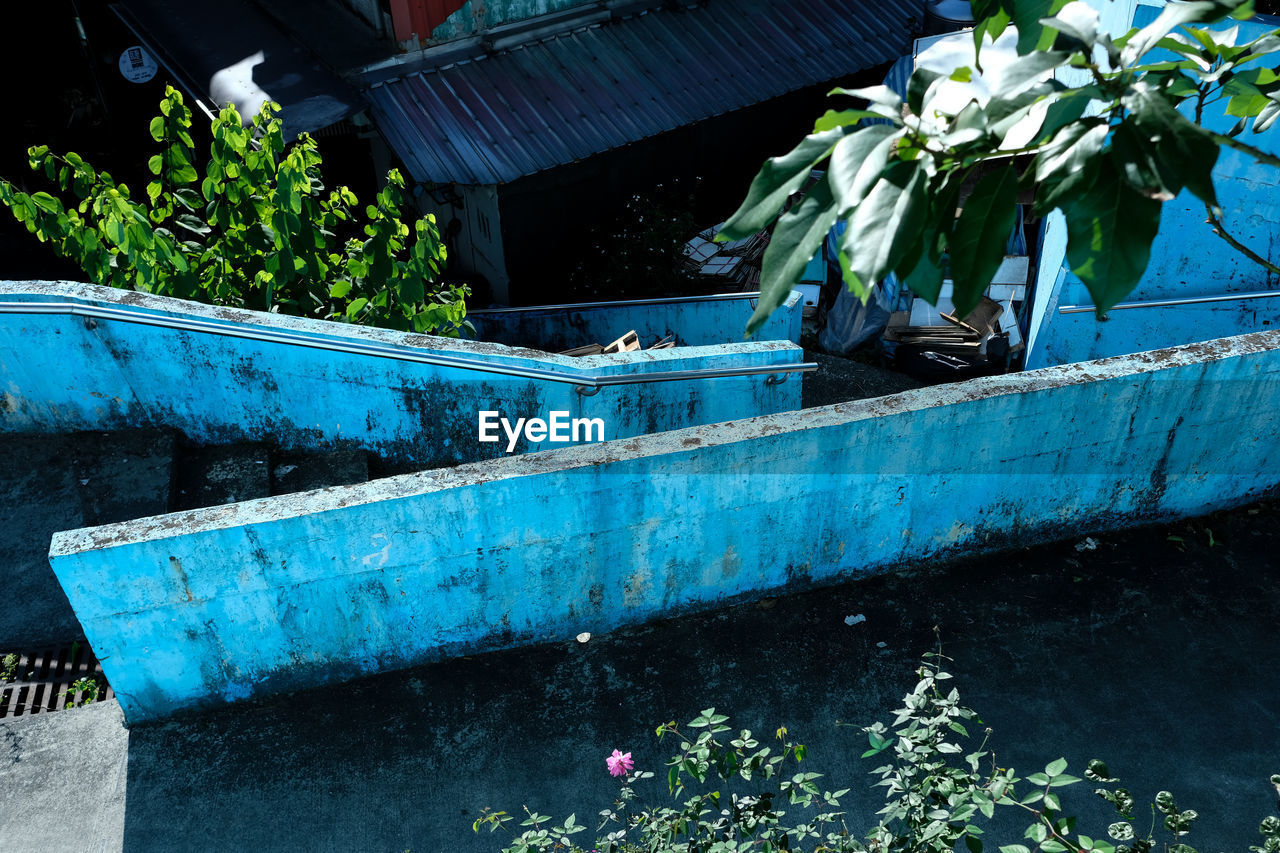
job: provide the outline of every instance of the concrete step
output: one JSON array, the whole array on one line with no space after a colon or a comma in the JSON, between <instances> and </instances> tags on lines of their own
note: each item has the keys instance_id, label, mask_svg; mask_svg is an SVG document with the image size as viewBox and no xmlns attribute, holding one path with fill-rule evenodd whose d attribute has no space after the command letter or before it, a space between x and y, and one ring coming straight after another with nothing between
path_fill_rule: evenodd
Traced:
<instances>
[{"instance_id":1,"label":"concrete step","mask_svg":"<svg viewBox=\"0 0 1280 853\"><path fill-rule=\"evenodd\" d=\"M257 443L241 443L231 445L207 447L183 447L177 457L172 505L174 510L186 510L239 502L270 496L270 454L266 445Z\"/></svg>"},{"instance_id":2,"label":"concrete step","mask_svg":"<svg viewBox=\"0 0 1280 853\"><path fill-rule=\"evenodd\" d=\"M64 435L5 435L0 442L0 583L11 606L0 608L0 653L42 645L68 643L83 637L83 631L48 563L48 550L53 532L165 513L169 508L175 433L167 430L132 430L109 433L89 432Z\"/></svg>"},{"instance_id":3,"label":"concrete step","mask_svg":"<svg viewBox=\"0 0 1280 853\"><path fill-rule=\"evenodd\" d=\"M190 447L175 430L140 429L110 432L87 432L65 435L6 435L0 438L0 584L13 606L0 608L0 654L50 644L69 643L83 637L82 629L48 563L49 542L55 531L122 522L172 511L211 506L333 486L365 482L378 461L362 450L341 450L318 453L272 453L264 443L245 443L215 447Z\"/></svg>"},{"instance_id":4,"label":"concrete step","mask_svg":"<svg viewBox=\"0 0 1280 853\"><path fill-rule=\"evenodd\" d=\"M179 436L172 430L128 430L105 433L80 433L73 436L72 464L80 491L85 526L101 525L161 514L169 511L174 475L173 459Z\"/></svg>"},{"instance_id":5,"label":"concrete step","mask_svg":"<svg viewBox=\"0 0 1280 853\"><path fill-rule=\"evenodd\" d=\"M272 458L270 487L272 495L287 494L334 486L361 483L370 480L370 469L369 454L362 450L337 450L328 452L307 454L291 453L277 453Z\"/></svg>"}]
</instances>

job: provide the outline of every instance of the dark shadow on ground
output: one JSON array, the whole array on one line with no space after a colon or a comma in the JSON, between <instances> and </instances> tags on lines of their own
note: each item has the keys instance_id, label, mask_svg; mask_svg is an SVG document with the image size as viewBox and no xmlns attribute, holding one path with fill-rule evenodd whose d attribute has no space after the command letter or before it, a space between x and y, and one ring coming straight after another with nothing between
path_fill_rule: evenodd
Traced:
<instances>
[{"instance_id":1,"label":"dark shadow on ground","mask_svg":"<svg viewBox=\"0 0 1280 853\"><path fill-rule=\"evenodd\" d=\"M484 805L518 812L523 805L561 818L574 811L589 827L617 790L603 760L614 747L633 752L638 766L658 770L677 745L655 741L653 726L715 706L768 741L782 723L810 748L813 769L827 774L831 788L852 787L846 802L849 827L865 832L880 805L859 730L835 723L885 721L915 680L913 668L939 625L962 698L992 727L998 763L1031 772L1064 755L1078 774L1090 758L1103 757L1143 804L1162 787L1202 815L1188 842L1200 849L1242 849L1258 841L1257 822L1277 807L1267 776L1280 771L1280 683L1274 678L1280 605L1280 508L1268 504L1211 518L907 571L574 642L479 656L130 730L124 845L126 851L496 851L504 837L472 834L471 824ZM1080 831L1102 838L1112 817L1083 784L1067 789L1069 807L1084 814ZM642 793L650 801L665 800L665 784ZM1017 844L1020 828L998 841Z\"/></svg>"}]
</instances>

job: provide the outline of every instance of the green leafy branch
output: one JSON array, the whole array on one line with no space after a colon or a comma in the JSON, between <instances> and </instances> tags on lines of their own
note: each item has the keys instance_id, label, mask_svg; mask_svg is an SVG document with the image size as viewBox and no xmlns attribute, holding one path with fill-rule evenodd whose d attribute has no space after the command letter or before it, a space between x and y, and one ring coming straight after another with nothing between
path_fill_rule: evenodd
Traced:
<instances>
[{"instance_id":1,"label":"green leafy branch","mask_svg":"<svg viewBox=\"0 0 1280 853\"><path fill-rule=\"evenodd\" d=\"M1244 19L1252 14L1252 0L1204 0L1168 5L1152 23L1114 39L1102 29L1097 12L1085 3L1065 0L975 0L974 61L947 74L923 66L913 71L904 99L883 85L831 93L855 101L854 107L826 112L793 151L767 161L717 239L736 241L773 224L773 239L763 259L761 298L747 328L750 335L784 299L835 224L844 223L839 258L847 286L863 298L891 272L917 294L934 303L946 275L953 279L956 308L962 316L975 306L1002 260L1019 201L1031 199L1035 213L1063 212L1067 231L1066 259L1103 314L1135 287L1146 269L1164 203L1187 189L1204 203L1213 233L1273 273L1280 269L1228 233L1214 188L1211 172L1222 146L1235 149L1266 165L1280 166L1279 158L1239 138L1246 129L1264 133L1280 116L1280 73L1258 62L1280 50L1280 33L1272 32L1237 46L1238 29L1212 30L1204 26L1228 16ZM981 47L1016 30L1016 59L984 74ZM1218 133L1200 126L1205 107L1224 100L1226 113L1239 119L1228 133ZM826 168L822 180L809 182L814 168ZM1149 59L1157 48L1173 58Z\"/></svg>"},{"instance_id":2,"label":"green leafy branch","mask_svg":"<svg viewBox=\"0 0 1280 853\"><path fill-rule=\"evenodd\" d=\"M447 253L432 215L408 225L402 220L406 207L403 177L393 169L373 203L363 208L347 186L328 190L321 179L321 158L315 140L306 135L290 145L284 139L278 104L265 103L246 128L235 108L227 107L212 122L209 158L200 170L190 130L192 115L178 92L169 87L149 130L160 151L149 158L145 199L135 201L129 190L73 153L58 156L42 145L29 149L29 165L72 199L66 201L45 191L27 193L0 179L0 199L33 235L79 265L94 283L219 304L452 336L465 328L465 287L439 284Z\"/></svg>"}]
</instances>

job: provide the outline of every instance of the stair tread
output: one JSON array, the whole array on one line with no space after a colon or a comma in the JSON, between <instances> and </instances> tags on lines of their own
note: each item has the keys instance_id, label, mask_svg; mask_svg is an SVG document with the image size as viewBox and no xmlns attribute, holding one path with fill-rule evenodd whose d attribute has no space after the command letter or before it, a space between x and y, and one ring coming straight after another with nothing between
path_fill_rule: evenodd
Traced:
<instances>
[{"instance_id":1,"label":"stair tread","mask_svg":"<svg viewBox=\"0 0 1280 853\"><path fill-rule=\"evenodd\" d=\"M370 479L368 452L361 450L336 450L317 453L285 453L277 455L271 467L271 492L276 495L293 493L335 486L365 482Z\"/></svg>"},{"instance_id":2,"label":"stair tread","mask_svg":"<svg viewBox=\"0 0 1280 853\"><path fill-rule=\"evenodd\" d=\"M269 451L265 445L253 443L183 449L178 459L172 505L176 511L214 506L270 496L270 466Z\"/></svg>"},{"instance_id":3,"label":"stair tread","mask_svg":"<svg viewBox=\"0 0 1280 853\"><path fill-rule=\"evenodd\" d=\"M173 461L178 438L173 430L140 429L108 432L86 432L73 435L73 467L80 492L85 526L91 526L126 521L165 513L169 510L173 481Z\"/></svg>"}]
</instances>

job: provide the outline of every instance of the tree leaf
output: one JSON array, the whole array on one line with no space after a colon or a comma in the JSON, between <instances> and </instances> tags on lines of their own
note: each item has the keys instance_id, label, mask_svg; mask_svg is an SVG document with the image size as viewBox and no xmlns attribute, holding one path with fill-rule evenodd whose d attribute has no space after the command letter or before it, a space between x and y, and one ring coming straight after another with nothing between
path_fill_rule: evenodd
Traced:
<instances>
[{"instance_id":1,"label":"tree leaf","mask_svg":"<svg viewBox=\"0 0 1280 853\"><path fill-rule=\"evenodd\" d=\"M923 67L917 67L911 75L908 82L906 103L913 114L919 116L924 116L923 106L926 94L932 85L939 79L946 76L942 74Z\"/></svg>"},{"instance_id":2,"label":"tree leaf","mask_svg":"<svg viewBox=\"0 0 1280 853\"><path fill-rule=\"evenodd\" d=\"M784 302L806 267L812 259L838 218L837 206L827 182L820 181L814 185L800 202L780 217L763 257L760 293L756 308L748 323L746 332L749 337L760 327L772 312Z\"/></svg>"},{"instance_id":3,"label":"tree leaf","mask_svg":"<svg viewBox=\"0 0 1280 853\"><path fill-rule=\"evenodd\" d=\"M1090 54L1098 39L1099 19L1098 12L1084 2L1068 2L1054 17L1042 19L1041 24L1057 31L1058 35L1078 44L1071 45L1072 48L1080 47Z\"/></svg>"},{"instance_id":4,"label":"tree leaf","mask_svg":"<svg viewBox=\"0 0 1280 853\"><path fill-rule=\"evenodd\" d=\"M62 204L53 196L45 192L36 192L30 195L30 200L40 209L44 211L55 215L63 212Z\"/></svg>"},{"instance_id":5,"label":"tree leaf","mask_svg":"<svg viewBox=\"0 0 1280 853\"><path fill-rule=\"evenodd\" d=\"M1140 194L1121 178L1110 157L1101 161L1094 185L1074 201L1064 206L1068 235L1067 258L1073 271L1086 284L1099 315L1103 314L1137 286L1149 262L1151 246L1159 227L1161 203Z\"/></svg>"},{"instance_id":6,"label":"tree leaf","mask_svg":"<svg viewBox=\"0 0 1280 853\"><path fill-rule=\"evenodd\" d=\"M1104 120L1080 122L1068 125L1058 132L1048 146L1035 158L1036 206L1043 213L1057 207L1064 198L1071 197L1089 187L1095 178L1102 149L1110 130Z\"/></svg>"},{"instance_id":7,"label":"tree leaf","mask_svg":"<svg viewBox=\"0 0 1280 853\"><path fill-rule=\"evenodd\" d=\"M921 161L901 161L888 167L852 213L840 247L850 260L850 271L867 287L873 286L895 268L898 262L917 241L928 209L927 180Z\"/></svg>"},{"instance_id":8,"label":"tree leaf","mask_svg":"<svg viewBox=\"0 0 1280 853\"><path fill-rule=\"evenodd\" d=\"M1193 0L1195 1L1166 5L1156 19L1126 40L1121 53L1122 62L1127 66L1133 63L1179 26L1191 23L1209 23L1236 12L1252 11L1252 0Z\"/></svg>"},{"instance_id":9,"label":"tree leaf","mask_svg":"<svg viewBox=\"0 0 1280 853\"><path fill-rule=\"evenodd\" d=\"M1268 129L1280 115L1280 103L1275 98L1271 98L1267 106L1262 109L1256 117L1252 127L1252 133L1261 133Z\"/></svg>"},{"instance_id":10,"label":"tree leaf","mask_svg":"<svg viewBox=\"0 0 1280 853\"><path fill-rule=\"evenodd\" d=\"M1166 183L1156 158L1158 152L1147 146L1146 141L1132 122L1125 122L1114 128L1108 152L1112 161L1120 168L1120 173L1135 191L1160 202L1170 200L1176 196L1177 190L1171 189ZM1173 175L1173 181L1177 184L1178 177Z\"/></svg>"},{"instance_id":11,"label":"tree leaf","mask_svg":"<svg viewBox=\"0 0 1280 853\"><path fill-rule=\"evenodd\" d=\"M1017 173L1011 165L1001 167L983 176L965 202L950 242L950 263L957 316L964 317L974 309L1003 259L1005 247L1016 217Z\"/></svg>"},{"instance_id":12,"label":"tree leaf","mask_svg":"<svg viewBox=\"0 0 1280 853\"><path fill-rule=\"evenodd\" d=\"M886 125L869 125L841 139L831 153L827 176L827 180L838 203L839 215L844 215L863 199L882 171L894 144L901 135L899 129Z\"/></svg>"},{"instance_id":13,"label":"tree leaf","mask_svg":"<svg viewBox=\"0 0 1280 853\"><path fill-rule=\"evenodd\" d=\"M943 237L931 229L926 229L922 235L918 247L912 251L918 254L918 259L907 270L899 267L897 271L902 284L932 305L936 305L944 277L944 272L940 259Z\"/></svg>"},{"instance_id":14,"label":"tree leaf","mask_svg":"<svg viewBox=\"0 0 1280 853\"><path fill-rule=\"evenodd\" d=\"M1185 186L1203 201L1211 205L1217 204L1212 178L1212 170L1220 151L1209 133L1178 112L1159 91L1138 81L1121 102L1132 112L1132 119L1138 132L1154 153L1154 158L1166 187L1175 194Z\"/></svg>"},{"instance_id":15,"label":"tree leaf","mask_svg":"<svg viewBox=\"0 0 1280 853\"><path fill-rule=\"evenodd\" d=\"M1045 18L1053 16L1067 4L1070 0L1005 0L1004 6L1018 32L1017 52L1021 55L1027 55L1037 51L1047 51L1053 43L1054 32L1046 28L1040 21Z\"/></svg>"},{"instance_id":16,"label":"tree leaf","mask_svg":"<svg viewBox=\"0 0 1280 853\"><path fill-rule=\"evenodd\" d=\"M804 183L815 163L827 157L838 142L849 133L842 126L810 135L788 154L767 160L751 184L746 199L720 230L715 239L721 241L744 239L761 231L774 221L790 195Z\"/></svg>"},{"instance_id":17,"label":"tree leaf","mask_svg":"<svg viewBox=\"0 0 1280 853\"><path fill-rule=\"evenodd\" d=\"M1039 82L1041 77L1063 65L1070 56L1068 52L1041 50L1020 57L1007 65L1000 78L1001 83L993 92L993 98L1002 98L1010 96Z\"/></svg>"},{"instance_id":18,"label":"tree leaf","mask_svg":"<svg viewBox=\"0 0 1280 853\"><path fill-rule=\"evenodd\" d=\"M874 86L851 89L839 87L830 91L829 95L838 95L866 100L871 104L879 106L893 115L897 115L902 103L902 98L896 92L884 84Z\"/></svg>"},{"instance_id":19,"label":"tree leaf","mask_svg":"<svg viewBox=\"0 0 1280 853\"><path fill-rule=\"evenodd\" d=\"M985 37L989 37L993 42L1000 37L1012 21L1009 14L1002 8L987 16L974 15L978 22L973 31L975 66L981 73L980 53Z\"/></svg>"},{"instance_id":20,"label":"tree leaf","mask_svg":"<svg viewBox=\"0 0 1280 853\"><path fill-rule=\"evenodd\" d=\"M829 110L815 122L814 132L819 133L837 128L841 128L855 125L862 119L867 118L878 119L883 118L877 113L865 110L850 109L841 111Z\"/></svg>"}]
</instances>

